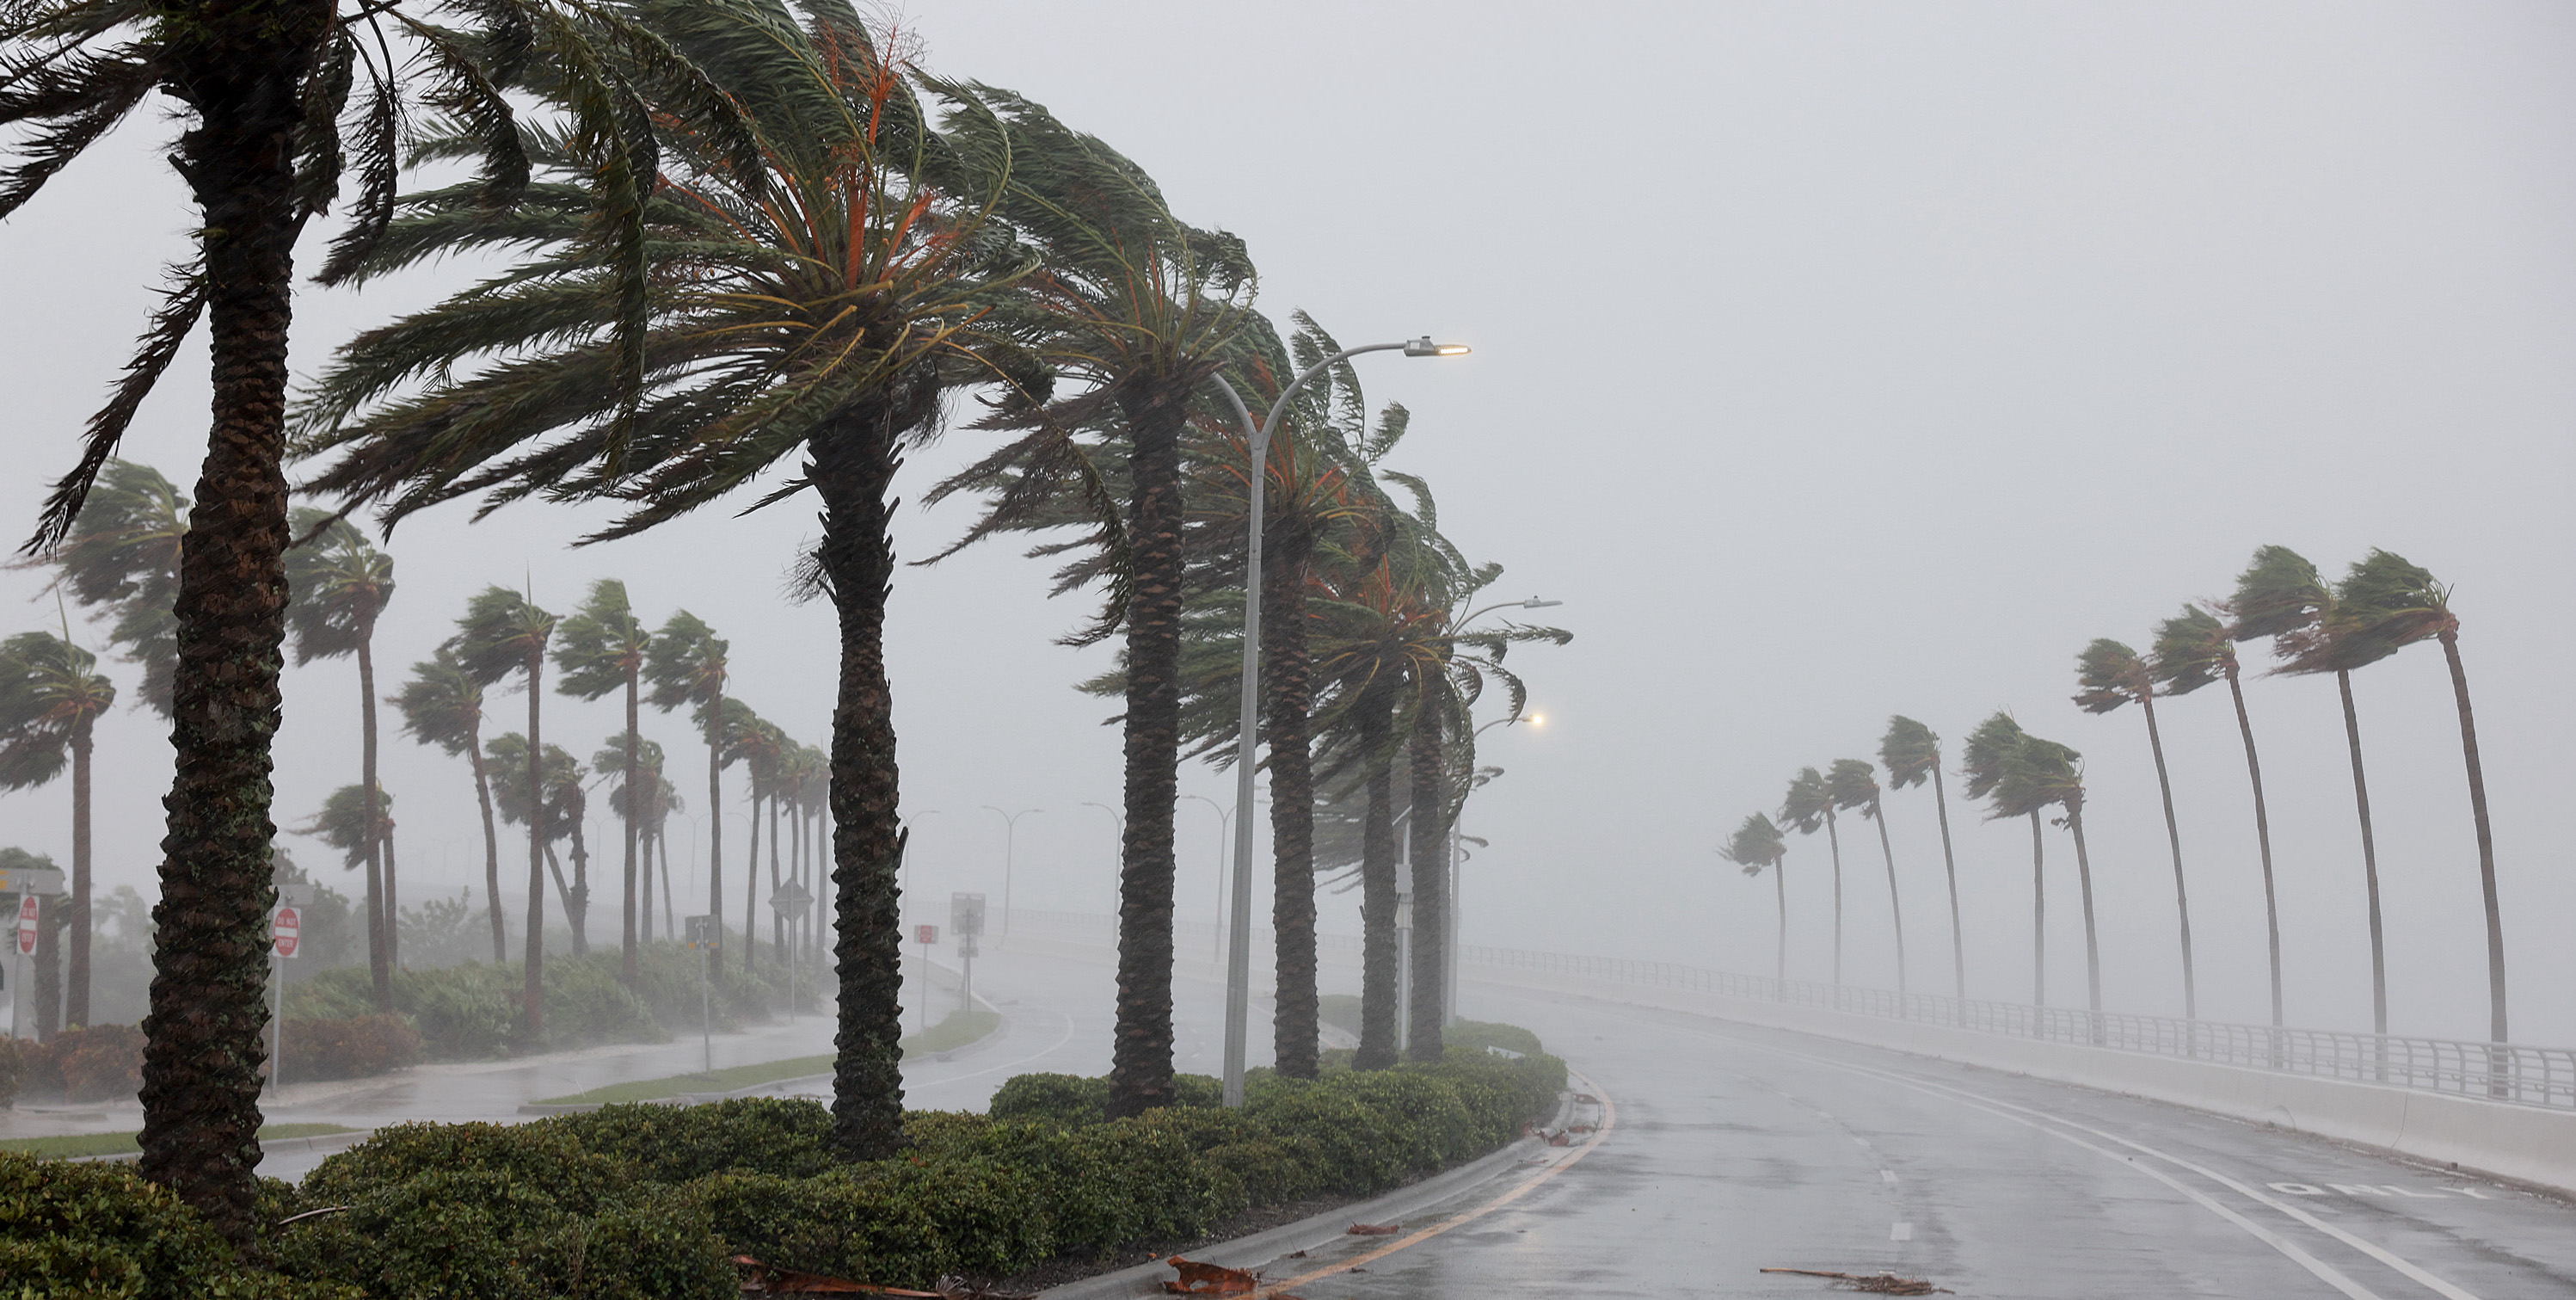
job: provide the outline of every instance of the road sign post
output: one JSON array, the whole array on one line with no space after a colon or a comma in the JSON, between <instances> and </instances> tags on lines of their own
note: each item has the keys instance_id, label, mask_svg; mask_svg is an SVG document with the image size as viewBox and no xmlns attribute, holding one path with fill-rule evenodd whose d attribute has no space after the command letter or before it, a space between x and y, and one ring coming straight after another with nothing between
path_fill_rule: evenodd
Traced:
<instances>
[{"instance_id":1,"label":"road sign post","mask_svg":"<svg viewBox=\"0 0 2576 1300\"><path fill-rule=\"evenodd\" d=\"M937 941L939 928L936 924L923 923L916 925L916 938L922 949L921 959L922 965L921 979L923 987L920 1005L920 1027L925 1033L929 1027L928 1014L930 979L930 960L931 950Z\"/></svg>"},{"instance_id":2,"label":"road sign post","mask_svg":"<svg viewBox=\"0 0 2576 1300\"><path fill-rule=\"evenodd\" d=\"M703 1071L712 1074L711 1037L711 964L713 954L717 947L717 929L712 915L698 915L685 918L685 935L688 948L701 951L702 1027Z\"/></svg>"},{"instance_id":3,"label":"road sign post","mask_svg":"<svg viewBox=\"0 0 2576 1300\"><path fill-rule=\"evenodd\" d=\"M11 1033L13 1038L20 1037L19 1004L23 999L26 958L34 952L40 931L41 910L38 895L31 886L21 893L13 949L21 993L11 995Z\"/></svg>"},{"instance_id":4,"label":"road sign post","mask_svg":"<svg viewBox=\"0 0 2576 1300\"><path fill-rule=\"evenodd\" d=\"M982 893L957 892L952 894L952 913L951 924L957 935L961 960L961 1011L971 1011L973 1000L973 961L978 949L978 940L984 931L985 897Z\"/></svg>"}]
</instances>

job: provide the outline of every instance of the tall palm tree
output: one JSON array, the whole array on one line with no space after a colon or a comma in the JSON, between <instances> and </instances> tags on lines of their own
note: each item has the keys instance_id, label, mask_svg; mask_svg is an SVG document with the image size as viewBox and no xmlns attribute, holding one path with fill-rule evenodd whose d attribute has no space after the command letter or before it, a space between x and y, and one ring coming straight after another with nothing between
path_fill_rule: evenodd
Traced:
<instances>
[{"instance_id":1,"label":"tall palm tree","mask_svg":"<svg viewBox=\"0 0 2576 1300\"><path fill-rule=\"evenodd\" d=\"M925 78L838 3L792 8L778 0L640 0L627 11L725 91L723 98L641 94L664 136L655 188L634 207L645 228L635 247L663 271L628 294L602 292L597 204L578 201L589 162L540 147L530 202L500 210L453 188L415 196L394 230L409 242L368 265L385 272L471 245L506 245L523 256L503 285L480 287L351 343L299 417L306 452L338 454L315 486L343 497L380 500L394 517L455 496L617 498L635 507L599 537L628 536L722 499L787 460L790 483L767 502L811 489L822 499L822 538L812 556L813 591L834 603L842 647L833 749L841 1035L835 1085L836 1147L853 1158L888 1157L902 1144L898 775L882 633L892 574L890 483L907 449L936 432L947 391L987 374L958 345L989 304L981 296L1024 264L986 220L1009 166L974 92ZM755 134L748 144L723 128L718 108L745 113ZM610 346L611 332L631 322L640 340L631 360ZM630 404L605 380L633 374L646 391ZM457 376L414 393L412 375ZM921 87L954 110L938 123Z\"/></svg>"},{"instance_id":2,"label":"tall palm tree","mask_svg":"<svg viewBox=\"0 0 2576 1300\"><path fill-rule=\"evenodd\" d=\"M708 764L708 883L709 913L715 934L723 934L722 771L727 764L725 693L729 645L701 620L684 609L675 612L655 634L647 649L645 676L650 685L650 704L666 713L686 705L692 707L706 745Z\"/></svg>"},{"instance_id":3,"label":"tall palm tree","mask_svg":"<svg viewBox=\"0 0 2576 1300\"><path fill-rule=\"evenodd\" d=\"M56 173L161 91L189 122L168 155L190 190L197 242L105 408L91 419L80 464L57 483L29 549L41 553L63 539L130 420L201 318L209 322L213 420L183 567L172 605L175 778L154 952L156 975L143 1074L142 1173L173 1188L237 1243L256 1232L257 1114L266 977L262 932L271 902L269 753L278 715L288 514L282 464L294 245L306 222L332 204L352 170L358 198L319 278L339 281L383 234L395 190L406 88L466 125L488 198L516 194L527 174L509 92L531 73L562 89L612 231L636 204L651 127L623 71L660 47L613 9L536 0L412 7L209 0L176 8L108 0L32 0L0 8L0 125L31 127L0 179L0 219L24 204ZM624 285L642 286L637 241L608 239L630 251L603 259ZM392 62L386 26L403 33L407 57ZM675 80L687 65L653 58Z\"/></svg>"},{"instance_id":4,"label":"tall palm tree","mask_svg":"<svg viewBox=\"0 0 2576 1300\"><path fill-rule=\"evenodd\" d=\"M2079 873L2079 898L2084 924L2089 1009L2096 1014L2102 1011L2098 937L2086 839L2082 819L2084 792L2081 777L2080 754L2072 748L2026 734L2005 753L1996 798L2000 806L2036 810L2053 804L2063 811L2062 824L2068 829L2075 846Z\"/></svg>"},{"instance_id":5,"label":"tall palm tree","mask_svg":"<svg viewBox=\"0 0 2576 1300\"><path fill-rule=\"evenodd\" d=\"M2168 696L2182 696L2222 678L2228 683L2245 751L2254 799L2255 820L2265 896L2272 1024L2276 1029L2284 1025L2280 933L2267 810L2258 755L2241 684L2234 627L2209 610L2187 603L2180 614L2160 624L2150 663L2157 683Z\"/></svg>"},{"instance_id":6,"label":"tall palm tree","mask_svg":"<svg viewBox=\"0 0 2576 1300\"><path fill-rule=\"evenodd\" d=\"M2175 877L2186 1019L2196 1020L2196 982L2187 891L2171 787L2154 708L2157 667L2126 644L2103 637L2091 642L2077 657L2079 691L2072 700L2089 713L2106 714L2134 701L2144 716L2159 786Z\"/></svg>"},{"instance_id":7,"label":"tall palm tree","mask_svg":"<svg viewBox=\"0 0 2576 1300\"><path fill-rule=\"evenodd\" d=\"M179 579L181 542L188 528L189 500L187 494L150 466L111 457L103 466L65 540L49 556L73 600L109 624L109 639L143 670L137 702L171 716L171 678L177 656L174 608Z\"/></svg>"},{"instance_id":8,"label":"tall palm tree","mask_svg":"<svg viewBox=\"0 0 2576 1300\"><path fill-rule=\"evenodd\" d=\"M1945 874L1953 923L1955 997L1965 1002L1964 947L1953 851L1941 773L1940 737L1924 724L1903 715L1894 715L1878 751L1892 788L1901 789L1924 783L1928 776L1933 790L1944 856Z\"/></svg>"},{"instance_id":9,"label":"tall palm tree","mask_svg":"<svg viewBox=\"0 0 2576 1300\"><path fill-rule=\"evenodd\" d=\"M1143 170L1100 140L1065 127L1042 107L1009 92L983 91L998 113L980 121L988 152L1010 156L1013 166L997 210L1043 257L1007 312L1035 362L1077 385L1074 395L1046 400L1024 384L982 427L1023 430L1024 436L946 486L990 486L1015 466L1070 464L1070 431L1094 428L1110 434L1127 484L1110 608L1083 640L1123 630L1126 692L1118 1019L1110 1078L1112 1115L1130 1115L1175 1101L1171 1054L1173 835L1182 734L1181 644L1187 561L1184 435L1246 319L1256 277L1239 239L1178 221ZM968 540L1004 525L1023 500L1008 496ZM1042 473L1031 488L1052 489L1052 476Z\"/></svg>"},{"instance_id":10,"label":"tall palm tree","mask_svg":"<svg viewBox=\"0 0 2576 1300\"><path fill-rule=\"evenodd\" d=\"M766 801L772 808L772 883L775 888L775 800L778 790L778 772L787 740L782 732L738 699L728 698L722 703L727 714L721 728L726 738L724 762L743 764L748 781L749 841L745 869L743 928L745 937L743 966L747 975L755 968L761 844L761 810Z\"/></svg>"},{"instance_id":11,"label":"tall palm tree","mask_svg":"<svg viewBox=\"0 0 2576 1300\"><path fill-rule=\"evenodd\" d=\"M304 541L286 553L289 600L286 622L297 665L354 654L359 675L362 757L360 782L354 787L362 803L374 800L379 790L377 701L372 646L376 622L395 589L392 559L369 543L357 528L320 510L301 506L291 514L293 528ZM360 846L364 864L370 965L378 1010L393 1010L391 979L398 941L391 899L393 888L380 845L370 842ZM369 807L355 825L369 828L389 824Z\"/></svg>"},{"instance_id":12,"label":"tall palm tree","mask_svg":"<svg viewBox=\"0 0 2576 1300\"><path fill-rule=\"evenodd\" d=\"M1834 914L1833 972L1836 988L1842 985L1842 882L1837 830L1835 825L1833 792L1825 775L1813 766L1801 770L1789 785L1779 812L1781 825L1810 836L1819 828L1827 832L1832 863Z\"/></svg>"},{"instance_id":13,"label":"tall palm tree","mask_svg":"<svg viewBox=\"0 0 2576 1300\"><path fill-rule=\"evenodd\" d=\"M587 851L581 825L587 809L586 772L576 757L558 746L544 745L540 769L543 800L532 809L527 788L516 783L504 784L495 800L502 821L515 825L544 825L544 864L568 923L574 956L586 955ZM486 747L489 764L502 771L526 770L531 758L525 737L513 731L491 738ZM568 880L553 847L555 842L568 840L573 870Z\"/></svg>"},{"instance_id":14,"label":"tall palm tree","mask_svg":"<svg viewBox=\"0 0 2576 1300\"><path fill-rule=\"evenodd\" d=\"M449 643L459 664L480 684L489 687L515 672L523 674L527 703L526 761L519 775L529 811L529 868L525 930L523 1034L532 1042L543 1040L542 984L545 859L548 833L544 778L538 759L542 747L540 687L548 646L558 618L522 594L494 585L474 596Z\"/></svg>"},{"instance_id":15,"label":"tall palm tree","mask_svg":"<svg viewBox=\"0 0 2576 1300\"><path fill-rule=\"evenodd\" d=\"M623 581L603 578L594 582L583 605L557 628L553 651L560 693L592 701L623 689L625 716L620 762L598 762L599 771L618 771L622 786L641 788L639 714L641 679L652 634L633 613ZM632 987L637 976L638 906L637 885L639 830L634 808L621 799L617 801L623 833L621 951L621 980Z\"/></svg>"},{"instance_id":16,"label":"tall palm tree","mask_svg":"<svg viewBox=\"0 0 2576 1300\"><path fill-rule=\"evenodd\" d=\"M1859 811L1864 818L1878 824L1890 892L1900 999L1908 992L1900 899L1893 863L1891 842L1884 821L1880 787L1870 764L1861 760L1846 759L1835 761L1826 778L1833 809Z\"/></svg>"},{"instance_id":17,"label":"tall palm tree","mask_svg":"<svg viewBox=\"0 0 2576 1300\"><path fill-rule=\"evenodd\" d=\"M371 793L353 784L336 788L306 824L292 828L295 834L313 836L342 856L344 869L357 870L390 841L393 824L391 795L381 790Z\"/></svg>"},{"instance_id":18,"label":"tall palm tree","mask_svg":"<svg viewBox=\"0 0 2576 1300\"><path fill-rule=\"evenodd\" d=\"M2004 788L2006 757L2026 738L2026 734L2007 712L1997 711L1971 732L1962 753L1965 798L1991 800L1986 820L2025 816L2030 819L2033 849L2033 1005L2046 1006L2046 952L2044 838L2041 811L2044 806L2027 787L2018 786L2008 792Z\"/></svg>"},{"instance_id":19,"label":"tall palm tree","mask_svg":"<svg viewBox=\"0 0 2576 1300\"><path fill-rule=\"evenodd\" d=\"M116 689L108 678L96 672L96 656L72 643L67 635L25 632L0 641L0 790L17 790L45 784L69 768L72 778L72 853L71 894L63 917L48 916L55 904L40 902L37 990L37 1027L40 1038L53 1034L58 996L64 1023L75 1028L88 1024L91 951L92 835L91 829L93 729L96 718L113 704ZM61 989L55 934L58 928L68 934L68 990Z\"/></svg>"},{"instance_id":20,"label":"tall palm tree","mask_svg":"<svg viewBox=\"0 0 2576 1300\"><path fill-rule=\"evenodd\" d=\"M629 941L650 942L653 936L653 902L652 853L654 839L672 808L669 783L662 773L666 755L660 743L642 739L630 747L624 735L596 752L591 761L592 770L610 776L607 796L609 807L624 824L631 824L642 851L640 888L634 873L629 873Z\"/></svg>"},{"instance_id":21,"label":"tall palm tree","mask_svg":"<svg viewBox=\"0 0 2576 1300\"><path fill-rule=\"evenodd\" d=\"M1786 913L1784 867L1786 845L1782 830L1761 812L1748 816L1718 852L1721 858L1740 867L1747 876L1757 876L1768 867L1774 876L1778 908L1778 935L1775 946L1776 980L1785 988Z\"/></svg>"},{"instance_id":22,"label":"tall palm tree","mask_svg":"<svg viewBox=\"0 0 2576 1300\"><path fill-rule=\"evenodd\" d=\"M390 700L404 717L405 731L418 743L437 746L449 755L467 757L473 775L486 853L487 908L495 963L507 960L506 920L501 909L497 837L491 788L484 762L480 729L483 717L483 685L457 660L453 648L441 645L430 659L415 663L412 676Z\"/></svg>"}]
</instances>

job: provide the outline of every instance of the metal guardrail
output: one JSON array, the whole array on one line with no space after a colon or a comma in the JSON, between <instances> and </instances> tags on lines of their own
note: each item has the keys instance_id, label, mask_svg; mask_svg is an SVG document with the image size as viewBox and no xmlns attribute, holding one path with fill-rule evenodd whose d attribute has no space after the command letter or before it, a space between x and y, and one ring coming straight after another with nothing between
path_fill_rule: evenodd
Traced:
<instances>
[{"instance_id":1,"label":"metal guardrail","mask_svg":"<svg viewBox=\"0 0 2576 1300\"><path fill-rule=\"evenodd\" d=\"M1728 973L1664 962L1468 945L1460 953L1465 962L1704 992L1983 1032L2495 1100L2551 1109L2576 1109L2576 1049L2261 1026L1984 1001ZM1070 928L1115 931L1115 915L1021 909L1021 919ZM1359 936L1318 933L1320 950L1358 951Z\"/></svg>"},{"instance_id":2,"label":"metal guardrail","mask_svg":"<svg viewBox=\"0 0 2576 1300\"><path fill-rule=\"evenodd\" d=\"M1727 973L1663 962L1467 945L1460 955L1469 963L1561 973L1602 980L1675 988L2007 1035L2562 1109L2576 1109L2576 1049L2259 1026L1995 1002Z\"/></svg>"}]
</instances>

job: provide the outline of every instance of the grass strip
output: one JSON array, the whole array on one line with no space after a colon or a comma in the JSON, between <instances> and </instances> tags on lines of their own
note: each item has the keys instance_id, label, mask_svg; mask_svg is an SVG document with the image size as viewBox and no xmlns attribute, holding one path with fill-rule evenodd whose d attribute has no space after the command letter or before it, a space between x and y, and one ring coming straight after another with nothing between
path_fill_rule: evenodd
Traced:
<instances>
[{"instance_id":1,"label":"grass strip","mask_svg":"<svg viewBox=\"0 0 2576 1300\"><path fill-rule=\"evenodd\" d=\"M33 1156L45 1159L115 1155L139 1152L138 1134L133 1132L82 1134L0 1140L0 1151ZM257 1133L260 1138L266 1140L319 1136L357 1131L346 1126L326 1123L288 1123L262 1126Z\"/></svg>"},{"instance_id":2,"label":"grass strip","mask_svg":"<svg viewBox=\"0 0 2576 1300\"><path fill-rule=\"evenodd\" d=\"M836 1058L826 1054L615 1084L571 1095L536 1100L539 1105L599 1105L660 1100L686 1094L728 1092L784 1080L829 1073ZM930 1029L902 1039L904 1057L955 1050L989 1035L999 1025L999 1013L979 1008L954 1013Z\"/></svg>"}]
</instances>

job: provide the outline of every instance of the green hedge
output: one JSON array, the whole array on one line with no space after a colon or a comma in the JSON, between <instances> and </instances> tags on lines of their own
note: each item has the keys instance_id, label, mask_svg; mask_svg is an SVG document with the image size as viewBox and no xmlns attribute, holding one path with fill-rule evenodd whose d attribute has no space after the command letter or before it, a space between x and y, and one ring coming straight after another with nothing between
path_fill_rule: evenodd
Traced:
<instances>
[{"instance_id":1,"label":"green hedge","mask_svg":"<svg viewBox=\"0 0 2576 1300\"><path fill-rule=\"evenodd\" d=\"M437 1060L486 1059L534 1049L555 1049L603 1043L668 1041L674 1030L697 1031L701 1017L700 954L668 942L638 946L638 980L631 990L620 981L621 955L611 947L579 956L550 956L544 964L546 1042L536 1045L519 1040L524 981L519 962L469 963L442 968L397 970L392 977L394 1006L420 1032L422 1057ZM294 1022L300 1018L339 1019L367 1016L376 1011L370 973L363 965L326 970L290 984L287 995L291 1053ZM784 997L761 976L746 977L737 964L716 971L710 1002L716 1029L731 1031L747 1020L765 1020Z\"/></svg>"},{"instance_id":2,"label":"green hedge","mask_svg":"<svg viewBox=\"0 0 2576 1300\"><path fill-rule=\"evenodd\" d=\"M1553 1109L1563 1064L1537 1053L1514 1062L1461 1046L1442 1062L1298 1081L1253 1071L1244 1108L1221 1108L1214 1079L1186 1078L1180 1104L1122 1120L1104 1119L1105 1083L1062 1076L1021 1076L1000 1089L991 1114L917 1112L907 1117L908 1150L893 1160L843 1164L830 1153L831 1114L812 1100L738 1099L694 1107L619 1105L520 1124L401 1124L324 1160L299 1188L271 1181L261 1211L272 1224L306 1209L348 1207L275 1230L264 1248L277 1273L214 1273L217 1283L267 1290L210 1290L199 1271L223 1250L168 1194L139 1183L126 1166L43 1164L0 1155L0 1253L0 1278L94 1279L103 1295L173 1296L184 1260L193 1293L307 1297L730 1297L737 1292L731 1256L895 1286L928 1287L944 1275L1000 1279L1056 1257L1088 1258L1190 1241L1245 1210L1323 1195L1374 1193L1489 1152Z\"/></svg>"}]
</instances>

